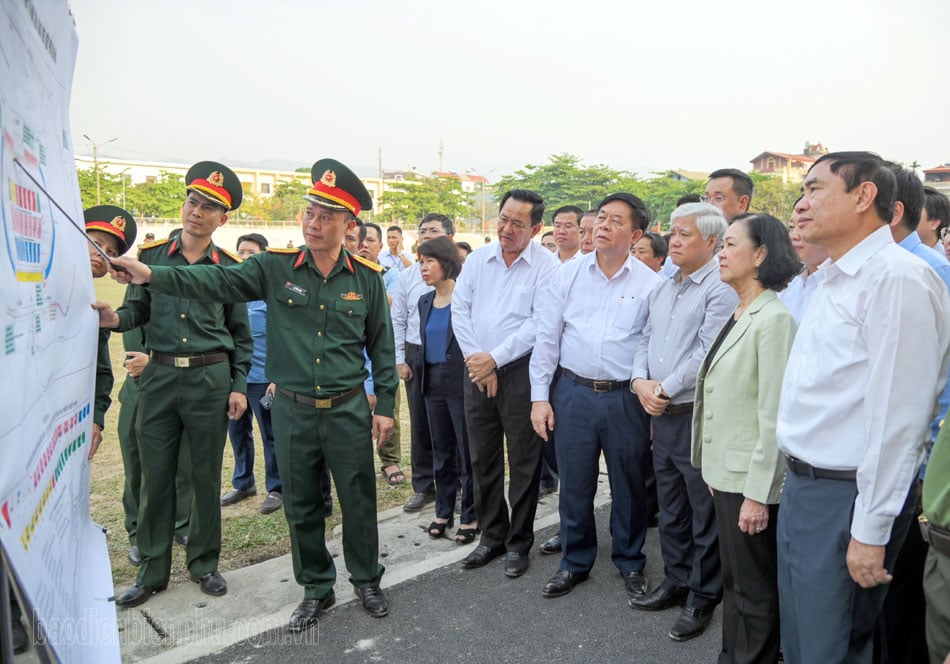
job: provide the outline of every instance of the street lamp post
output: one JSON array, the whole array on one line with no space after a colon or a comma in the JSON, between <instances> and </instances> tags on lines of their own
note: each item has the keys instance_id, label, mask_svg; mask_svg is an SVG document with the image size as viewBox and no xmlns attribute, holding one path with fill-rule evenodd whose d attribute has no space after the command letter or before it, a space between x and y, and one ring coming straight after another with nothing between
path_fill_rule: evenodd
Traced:
<instances>
[{"instance_id":1,"label":"street lamp post","mask_svg":"<svg viewBox=\"0 0 950 664\"><path fill-rule=\"evenodd\" d=\"M100 179L100 175L98 159L98 153L100 145L105 145L118 140L117 136L101 144L98 144L86 134L82 135L92 144L93 148L94 170L96 179L96 204L101 205ZM124 195L123 197L123 206L124 204Z\"/></svg>"},{"instance_id":2,"label":"street lamp post","mask_svg":"<svg viewBox=\"0 0 950 664\"><path fill-rule=\"evenodd\" d=\"M482 234L484 237L487 233L486 197L485 186L487 182L487 176L494 172L495 168L490 169L487 173L481 174L473 168L467 168L466 172L481 178L485 181L479 183L481 194L481 205L482 209L481 214Z\"/></svg>"}]
</instances>

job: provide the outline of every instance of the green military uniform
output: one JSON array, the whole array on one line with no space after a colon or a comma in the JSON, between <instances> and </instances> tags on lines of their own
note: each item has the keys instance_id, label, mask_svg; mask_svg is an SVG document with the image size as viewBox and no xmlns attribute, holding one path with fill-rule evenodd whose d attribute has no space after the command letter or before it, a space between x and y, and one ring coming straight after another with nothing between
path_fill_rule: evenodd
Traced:
<instances>
[{"instance_id":1,"label":"green military uniform","mask_svg":"<svg viewBox=\"0 0 950 664\"><path fill-rule=\"evenodd\" d=\"M190 573L199 578L216 571L221 547L220 505L219 500L223 451L226 439L229 392L245 392L252 350L252 338L245 305L204 303L154 292L130 285L124 305L117 310L120 332L147 324L145 346L152 358L139 379L140 398L135 429L139 444L142 474L137 541L143 560L136 583L148 587L162 586L169 578L175 513L174 484L183 434L187 437L193 477L193 500L186 558ZM143 246L139 260L153 266L188 266L177 237ZM212 244L195 264L236 265L241 260Z\"/></svg>"},{"instance_id":2,"label":"green military uniform","mask_svg":"<svg viewBox=\"0 0 950 664\"><path fill-rule=\"evenodd\" d=\"M114 383L109 346L111 331L107 329L99 329L98 334L97 363L96 368L94 394L93 423L99 425L100 430L104 430L104 422L105 414L112 402L111 394Z\"/></svg>"},{"instance_id":3,"label":"green military uniform","mask_svg":"<svg viewBox=\"0 0 950 664\"><path fill-rule=\"evenodd\" d=\"M326 550L320 479L325 462L330 464L343 516L344 555L351 582L358 587L378 586L384 569L378 562L378 533L376 525L376 490L370 412L365 398L335 399L331 397L362 395L366 375L362 350L365 345L372 364L377 401L376 414L392 418L397 381L392 330L385 291L376 269L342 249L336 266L325 276L320 273L305 246L295 250L271 249L233 267L198 266L185 269L153 267L150 291L174 293L206 301L266 301L268 351L265 374L279 386L272 408L277 458L283 484L284 508L290 530L295 578L305 589L305 599L325 598L332 589L336 576L333 560Z\"/></svg>"},{"instance_id":4,"label":"green military uniform","mask_svg":"<svg viewBox=\"0 0 950 664\"><path fill-rule=\"evenodd\" d=\"M927 467L923 488L923 511L930 524L930 547L926 558L923 583L927 606L926 621L926 633L931 663L942 664L950 652L950 426L943 426L932 451Z\"/></svg>"},{"instance_id":5,"label":"green military uniform","mask_svg":"<svg viewBox=\"0 0 950 664\"><path fill-rule=\"evenodd\" d=\"M127 376L117 396L120 404L117 423L117 433L119 440L125 474L125 481L122 498L125 515L125 526L131 546L137 546L137 528L141 481L141 462L135 426L139 400L138 377ZM176 476L176 500L175 535L182 537L187 536L192 500L190 461L187 450L187 441L183 439L179 456L179 464ZM140 326L123 334L123 347L126 352L145 352L145 331L148 326Z\"/></svg>"}]
</instances>

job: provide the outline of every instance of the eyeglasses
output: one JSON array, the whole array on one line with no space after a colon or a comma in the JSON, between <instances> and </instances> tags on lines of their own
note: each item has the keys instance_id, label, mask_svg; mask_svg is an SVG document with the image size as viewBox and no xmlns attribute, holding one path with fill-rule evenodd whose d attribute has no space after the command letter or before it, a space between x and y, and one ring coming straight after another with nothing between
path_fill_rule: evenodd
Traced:
<instances>
[{"instance_id":1,"label":"eyeglasses","mask_svg":"<svg viewBox=\"0 0 950 664\"><path fill-rule=\"evenodd\" d=\"M940 237L942 240L946 240L950 235L950 226L944 226L940 231Z\"/></svg>"}]
</instances>

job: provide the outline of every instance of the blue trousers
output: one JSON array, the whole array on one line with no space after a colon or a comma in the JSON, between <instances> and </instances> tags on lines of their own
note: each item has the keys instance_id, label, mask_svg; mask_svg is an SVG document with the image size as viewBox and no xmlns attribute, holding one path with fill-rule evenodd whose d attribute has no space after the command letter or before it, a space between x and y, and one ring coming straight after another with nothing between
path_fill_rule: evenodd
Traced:
<instances>
[{"instance_id":1,"label":"blue trousers","mask_svg":"<svg viewBox=\"0 0 950 664\"><path fill-rule=\"evenodd\" d=\"M276 456L270 410L262 408L260 401L266 392L269 383L247 383L248 408L238 420L229 420L228 431L235 461L232 482L234 489L245 490L255 485L254 466L255 448L254 448L252 415L257 420L263 439L266 481L267 492L282 491Z\"/></svg>"},{"instance_id":2,"label":"blue trousers","mask_svg":"<svg viewBox=\"0 0 950 664\"><path fill-rule=\"evenodd\" d=\"M864 590L851 579L846 562L846 553L851 539L850 526L857 487L854 481L808 478L788 472L778 519L778 580L782 643L785 662L789 664L828 663L871 663L874 629L888 589L887 584ZM909 498L893 524L890 540L885 549L884 568L891 571L913 515L913 503Z\"/></svg>"},{"instance_id":3,"label":"blue trousers","mask_svg":"<svg viewBox=\"0 0 950 664\"><path fill-rule=\"evenodd\" d=\"M642 553L647 527L645 473L648 461L649 419L635 395L626 389L609 392L597 392L562 376L553 388L551 402L555 417L557 466L560 479L559 511L561 522L560 533L562 545L561 569L576 573L590 571L598 552L593 502L597 487L601 450L605 456L612 499L610 525L613 545L611 559L621 573L644 570L646 557Z\"/></svg>"}]
</instances>

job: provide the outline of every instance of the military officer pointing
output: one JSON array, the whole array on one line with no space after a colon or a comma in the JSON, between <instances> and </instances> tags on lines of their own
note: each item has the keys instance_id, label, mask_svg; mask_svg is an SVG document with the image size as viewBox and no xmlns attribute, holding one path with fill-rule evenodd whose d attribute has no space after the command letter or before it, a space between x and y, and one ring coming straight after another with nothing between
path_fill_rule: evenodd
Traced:
<instances>
[{"instance_id":1,"label":"military officer pointing","mask_svg":"<svg viewBox=\"0 0 950 664\"><path fill-rule=\"evenodd\" d=\"M379 563L373 437L385 442L392 432L396 378L393 337L386 296L378 266L342 248L343 235L354 228L356 215L373 202L359 178L341 162L326 158L314 163L302 229L306 245L295 249L270 249L235 266L152 267L130 259L117 261L128 273L112 273L117 280L149 284L149 289L208 301L266 300L268 352L265 373L278 387L272 409L278 465L284 490L285 512L290 530L295 578L305 588L304 598L291 617L290 630L299 631L316 622L322 610L334 604L335 566L326 548L320 479L325 463L330 463L343 516L343 539L346 568L364 609L376 618L388 614L388 605L379 585L384 569ZM371 360L378 404L373 415L364 396L364 344Z\"/></svg>"}]
</instances>

